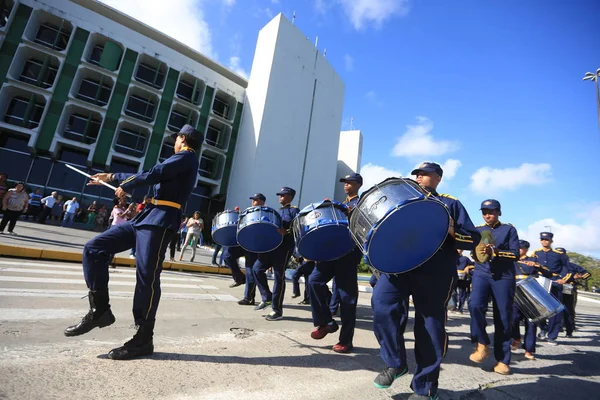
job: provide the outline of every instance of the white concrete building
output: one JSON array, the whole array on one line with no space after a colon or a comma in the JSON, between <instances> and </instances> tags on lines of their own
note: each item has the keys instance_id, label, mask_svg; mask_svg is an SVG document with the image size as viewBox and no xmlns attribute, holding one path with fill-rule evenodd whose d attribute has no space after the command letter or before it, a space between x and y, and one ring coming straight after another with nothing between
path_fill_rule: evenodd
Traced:
<instances>
[{"instance_id":1,"label":"white concrete building","mask_svg":"<svg viewBox=\"0 0 600 400\"><path fill-rule=\"evenodd\" d=\"M349 174L359 172L361 166L362 144L362 134L360 130L351 130L349 131L342 131L340 134L337 165L337 177L336 182L339 182L339 179L344 177ZM343 189L343 185L338 183L335 188L335 194L334 199L337 201L342 202L346 196Z\"/></svg>"}]
</instances>

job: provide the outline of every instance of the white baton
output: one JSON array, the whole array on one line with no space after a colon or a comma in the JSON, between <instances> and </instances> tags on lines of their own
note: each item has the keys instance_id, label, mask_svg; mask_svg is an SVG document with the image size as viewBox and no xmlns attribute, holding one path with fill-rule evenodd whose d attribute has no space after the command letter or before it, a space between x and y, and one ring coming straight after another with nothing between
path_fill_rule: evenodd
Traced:
<instances>
[{"instance_id":1,"label":"white baton","mask_svg":"<svg viewBox=\"0 0 600 400\"><path fill-rule=\"evenodd\" d=\"M89 174L75 167L68 164L65 164L67 167L91 179L98 182L114 191L118 190L116 189L118 188L98 179L94 178ZM127 194L128 197L131 197L131 195Z\"/></svg>"}]
</instances>

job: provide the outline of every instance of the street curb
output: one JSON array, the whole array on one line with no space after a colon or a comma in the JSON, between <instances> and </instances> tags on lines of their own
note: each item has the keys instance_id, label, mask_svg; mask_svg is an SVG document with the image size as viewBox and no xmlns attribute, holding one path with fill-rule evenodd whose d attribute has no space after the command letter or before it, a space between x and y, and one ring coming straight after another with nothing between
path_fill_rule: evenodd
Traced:
<instances>
[{"instance_id":1,"label":"street curb","mask_svg":"<svg viewBox=\"0 0 600 400\"><path fill-rule=\"evenodd\" d=\"M82 262L82 254L73 252L52 250L31 248L18 246L9 246L0 244L0 256L5 256L19 258L61 261L78 262ZM197 272L224 275L231 275L231 270L228 268L220 268L212 266L200 264L190 264L183 262L163 262L163 270L174 270L182 272ZM115 257L111 264L130 267L135 267L135 259L123 257Z\"/></svg>"}]
</instances>

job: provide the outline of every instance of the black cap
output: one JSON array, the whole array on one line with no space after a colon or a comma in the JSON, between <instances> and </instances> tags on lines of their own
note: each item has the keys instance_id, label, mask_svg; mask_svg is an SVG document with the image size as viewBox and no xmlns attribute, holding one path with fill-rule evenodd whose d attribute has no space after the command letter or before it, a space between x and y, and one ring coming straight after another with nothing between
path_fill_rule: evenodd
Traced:
<instances>
[{"instance_id":1,"label":"black cap","mask_svg":"<svg viewBox=\"0 0 600 400\"><path fill-rule=\"evenodd\" d=\"M550 232L542 232L540 233L540 237L541 241L543 239L552 240L554 235Z\"/></svg>"},{"instance_id":2,"label":"black cap","mask_svg":"<svg viewBox=\"0 0 600 400\"><path fill-rule=\"evenodd\" d=\"M566 249L561 247L557 247L556 249L555 247L555 250L566 254L567 253Z\"/></svg>"},{"instance_id":3,"label":"black cap","mask_svg":"<svg viewBox=\"0 0 600 400\"><path fill-rule=\"evenodd\" d=\"M411 175L416 175L420 172L434 172L440 176L443 176L443 171L440 165L436 163L432 162L424 162L411 172Z\"/></svg>"},{"instance_id":4,"label":"black cap","mask_svg":"<svg viewBox=\"0 0 600 400\"><path fill-rule=\"evenodd\" d=\"M524 248L529 249L530 247L530 243L528 241L524 240L519 240L519 246L520 248Z\"/></svg>"},{"instance_id":5,"label":"black cap","mask_svg":"<svg viewBox=\"0 0 600 400\"><path fill-rule=\"evenodd\" d=\"M250 197L251 200L259 200L266 201L266 197L261 193L257 193Z\"/></svg>"},{"instance_id":6,"label":"black cap","mask_svg":"<svg viewBox=\"0 0 600 400\"><path fill-rule=\"evenodd\" d=\"M501 210L501 206L499 202L499 201L492 199L487 199L489 200L484 200L481 204L480 210L486 209L491 210Z\"/></svg>"},{"instance_id":7,"label":"black cap","mask_svg":"<svg viewBox=\"0 0 600 400\"><path fill-rule=\"evenodd\" d=\"M292 196L293 197L295 196L296 192L295 190L289 187L282 187L282 189L277 193L275 194L278 196L288 194Z\"/></svg>"},{"instance_id":8,"label":"black cap","mask_svg":"<svg viewBox=\"0 0 600 400\"><path fill-rule=\"evenodd\" d=\"M171 135L172 138L176 140L178 135L179 136L184 136L187 138L191 139L191 140L199 145L201 145L203 141L204 137L204 135L192 126L188 124L185 124L181 129L179 133L175 133Z\"/></svg>"},{"instance_id":9,"label":"black cap","mask_svg":"<svg viewBox=\"0 0 600 400\"><path fill-rule=\"evenodd\" d=\"M338 182L356 182L361 185L363 184L363 177L358 173L353 173L348 175L338 180L340 181Z\"/></svg>"}]
</instances>

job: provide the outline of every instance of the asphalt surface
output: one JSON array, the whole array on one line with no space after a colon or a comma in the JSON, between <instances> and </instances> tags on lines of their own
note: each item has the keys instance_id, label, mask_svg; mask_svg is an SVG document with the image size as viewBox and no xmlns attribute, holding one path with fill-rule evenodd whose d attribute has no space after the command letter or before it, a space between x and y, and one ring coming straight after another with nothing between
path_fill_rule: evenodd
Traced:
<instances>
[{"instance_id":1,"label":"asphalt surface","mask_svg":"<svg viewBox=\"0 0 600 400\"><path fill-rule=\"evenodd\" d=\"M154 356L130 361L114 361L106 358L107 351L120 345L134 334L131 310L135 270L124 267L110 270L111 305L118 320L111 327L94 330L83 336L68 338L62 334L65 327L78 321L87 311L88 304L80 264L0 258L0 399L246 399L406 399L410 394L410 375L400 378L388 389L377 389L371 383L383 366L378 354L378 346L372 331L372 317L369 293L360 293L354 353L345 355L334 353L331 348L337 341L337 333L318 341L309 338L312 328L310 306L296 304L301 299L291 299L291 288L288 282L284 306L284 320L272 322L265 321L266 311L255 311L250 307L236 304L243 295L243 287L229 288L232 277L170 271L164 271L162 277L162 297L157 317ZM578 328L573 339L559 337L559 346L550 346L541 341L534 361L525 360L522 350L513 354L513 375L503 376L491 372L495 361L489 359L481 366L473 364L467 359L472 348L469 338L469 315L450 314L448 322L450 336L449 349L440 375L440 394L442 399L600 399L600 302L580 297L578 304ZM414 370L412 312L406 335L410 370Z\"/></svg>"}]
</instances>

